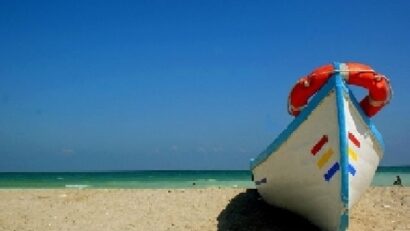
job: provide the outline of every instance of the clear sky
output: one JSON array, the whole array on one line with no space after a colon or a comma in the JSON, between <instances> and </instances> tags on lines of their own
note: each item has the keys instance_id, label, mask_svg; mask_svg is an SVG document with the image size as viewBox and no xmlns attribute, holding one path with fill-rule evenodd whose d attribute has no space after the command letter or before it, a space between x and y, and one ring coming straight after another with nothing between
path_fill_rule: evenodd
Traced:
<instances>
[{"instance_id":1,"label":"clear sky","mask_svg":"<svg viewBox=\"0 0 410 231\"><path fill-rule=\"evenodd\" d=\"M369 64L376 70L390 77L394 92L393 101L374 118L374 122L383 135L387 149L381 165L410 165L410 154L408 150L410 127L409 117L410 111L410 1L216 1L172 1L87 1L23 1L1 0L0 5L0 171L54 171L163 169L248 169L248 160L260 153L292 120L285 109L288 93L296 80L316 67L335 61L355 61ZM366 93L357 89L360 98Z\"/></svg>"}]
</instances>

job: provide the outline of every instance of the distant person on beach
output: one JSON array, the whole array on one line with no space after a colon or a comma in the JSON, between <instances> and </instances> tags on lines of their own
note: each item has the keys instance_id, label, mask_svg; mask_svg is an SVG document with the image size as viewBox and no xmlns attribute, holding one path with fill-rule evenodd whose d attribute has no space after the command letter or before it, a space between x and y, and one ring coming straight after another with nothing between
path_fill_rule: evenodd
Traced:
<instances>
[{"instance_id":1,"label":"distant person on beach","mask_svg":"<svg viewBox=\"0 0 410 231\"><path fill-rule=\"evenodd\" d=\"M394 185L402 186L402 184L400 176L396 176L397 180L396 178L396 182L395 180L393 184Z\"/></svg>"}]
</instances>

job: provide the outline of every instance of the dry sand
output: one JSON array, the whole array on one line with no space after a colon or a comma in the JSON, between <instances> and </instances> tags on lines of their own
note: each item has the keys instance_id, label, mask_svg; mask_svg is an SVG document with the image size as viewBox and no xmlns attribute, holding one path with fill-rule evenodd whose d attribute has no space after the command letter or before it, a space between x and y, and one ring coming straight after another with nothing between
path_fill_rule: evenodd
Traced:
<instances>
[{"instance_id":1,"label":"dry sand","mask_svg":"<svg viewBox=\"0 0 410 231\"><path fill-rule=\"evenodd\" d=\"M20 189L8 190L2 189L0 193L0 230L14 231L37 230L41 231L54 230L79 230L94 231L139 230L144 231L179 230L252 230L319 230L302 218L281 209L266 205L259 197L255 190L235 189L205 189L151 190L121 189ZM369 189L359 202L352 210L350 216L350 231L378 230L410 230L410 187L379 187Z\"/></svg>"}]
</instances>

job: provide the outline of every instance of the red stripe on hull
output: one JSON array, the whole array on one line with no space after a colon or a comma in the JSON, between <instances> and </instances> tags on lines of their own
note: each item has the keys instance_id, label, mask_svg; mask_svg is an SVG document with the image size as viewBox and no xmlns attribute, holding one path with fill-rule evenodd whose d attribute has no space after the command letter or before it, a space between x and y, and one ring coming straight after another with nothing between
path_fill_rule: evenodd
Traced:
<instances>
[{"instance_id":1,"label":"red stripe on hull","mask_svg":"<svg viewBox=\"0 0 410 231\"><path fill-rule=\"evenodd\" d=\"M311 150L311 153L314 157L321 149L328 141L328 137L327 135L323 135L323 136L314 146Z\"/></svg>"},{"instance_id":2,"label":"red stripe on hull","mask_svg":"<svg viewBox=\"0 0 410 231\"><path fill-rule=\"evenodd\" d=\"M360 142L353 134L349 132L348 135L349 140L356 146L359 148L360 148Z\"/></svg>"}]
</instances>

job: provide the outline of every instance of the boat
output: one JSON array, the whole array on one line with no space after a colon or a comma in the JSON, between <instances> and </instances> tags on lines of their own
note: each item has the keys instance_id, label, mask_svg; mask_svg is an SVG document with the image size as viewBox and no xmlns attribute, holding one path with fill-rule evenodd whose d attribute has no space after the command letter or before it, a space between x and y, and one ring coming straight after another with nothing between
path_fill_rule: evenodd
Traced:
<instances>
[{"instance_id":1,"label":"boat","mask_svg":"<svg viewBox=\"0 0 410 231\"><path fill-rule=\"evenodd\" d=\"M370 119L391 99L391 90L387 77L376 73L368 66L360 64L356 65L349 63L334 63L317 69L308 76L298 81L289 98L289 112L295 117L285 130L261 153L249 162L254 183L258 192L267 203L289 210L302 216L323 230L347 230L349 223L349 211L370 185L384 152L384 144L381 134ZM355 81L361 85L369 88L369 94L359 103L348 86ZM312 92L296 94L297 89L308 88L316 81L315 76L321 81ZM384 83L381 91L384 99L378 101L374 99L380 92L371 88L380 81ZM300 100L291 100L294 95L305 97ZM291 103L300 104L295 106Z\"/></svg>"}]
</instances>

